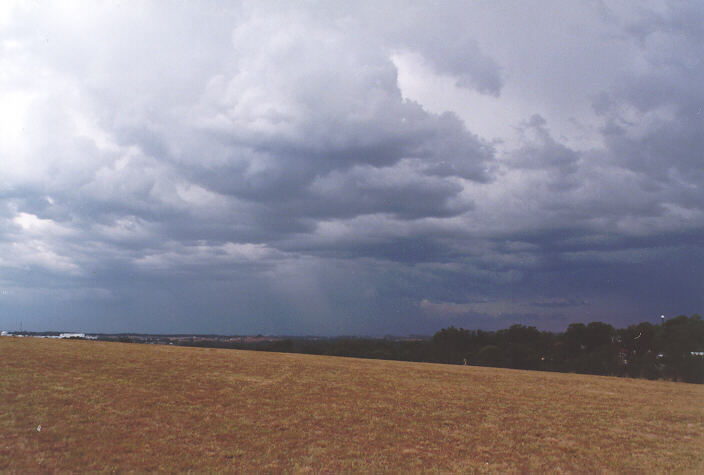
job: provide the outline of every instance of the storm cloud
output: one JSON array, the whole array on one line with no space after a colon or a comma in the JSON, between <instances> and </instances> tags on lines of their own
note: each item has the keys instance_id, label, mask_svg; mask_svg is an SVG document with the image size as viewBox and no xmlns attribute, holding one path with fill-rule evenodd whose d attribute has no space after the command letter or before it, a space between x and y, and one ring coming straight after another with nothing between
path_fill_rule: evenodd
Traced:
<instances>
[{"instance_id":1,"label":"storm cloud","mask_svg":"<svg viewBox=\"0 0 704 475\"><path fill-rule=\"evenodd\" d=\"M560 331L570 322L600 320L620 325L674 314L702 312L704 299L704 8L699 2L582 2L542 2L540 10L523 3L333 2L318 5L296 2L193 3L8 2L0 6L0 327L97 331L313 334L424 334L452 324L472 328L500 328L517 322Z\"/></svg>"}]
</instances>

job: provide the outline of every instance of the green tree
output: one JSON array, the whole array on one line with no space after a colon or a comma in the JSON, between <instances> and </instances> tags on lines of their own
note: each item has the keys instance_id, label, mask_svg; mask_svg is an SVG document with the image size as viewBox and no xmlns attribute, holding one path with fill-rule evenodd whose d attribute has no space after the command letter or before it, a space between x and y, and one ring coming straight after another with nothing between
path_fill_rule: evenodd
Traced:
<instances>
[{"instance_id":1,"label":"green tree","mask_svg":"<svg viewBox=\"0 0 704 475\"><path fill-rule=\"evenodd\" d=\"M503 350L499 347L495 345L486 345L479 350L476 355L474 360L475 360L477 364L485 366L491 366L498 367L505 366L506 362L506 357Z\"/></svg>"}]
</instances>

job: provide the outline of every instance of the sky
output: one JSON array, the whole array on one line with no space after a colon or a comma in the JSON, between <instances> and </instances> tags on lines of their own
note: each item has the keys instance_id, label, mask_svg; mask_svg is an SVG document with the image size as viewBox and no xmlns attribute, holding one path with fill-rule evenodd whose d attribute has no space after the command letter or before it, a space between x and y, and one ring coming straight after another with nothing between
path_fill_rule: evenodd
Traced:
<instances>
[{"instance_id":1,"label":"sky","mask_svg":"<svg viewBox=\"0 0 704 475\"><path fill-rule=\"evenodd\" d=\"M255 1L251 2L83 1L6 1L0 2L0 329L120 332L321 335L431 334L448 326L490 330L521 324L561 332L572 322L604 321L617 326L704 311L704 4L700 1L423 1Z\"/></svg>"}]
</instances>

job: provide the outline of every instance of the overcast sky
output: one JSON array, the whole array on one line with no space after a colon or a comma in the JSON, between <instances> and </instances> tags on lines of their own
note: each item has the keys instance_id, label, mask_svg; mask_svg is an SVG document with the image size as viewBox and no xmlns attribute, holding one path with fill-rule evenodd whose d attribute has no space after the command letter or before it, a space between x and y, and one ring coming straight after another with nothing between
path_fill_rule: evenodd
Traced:
<instances>
[{"instance_id":1,"label":"overcast sky","mask_svg":"<svg viewBox=\"0 0 704 475\"><path fill-rule=\"evenodd\" d=\"M167 332L303 334L429 334L449 325L496 330L516 323L563 331L570 322L607 321L617 326L704 311L704 4L700 1L631 1L321 2L13 1L0 1L0 329Z\"/></svg>"}]
</instances>

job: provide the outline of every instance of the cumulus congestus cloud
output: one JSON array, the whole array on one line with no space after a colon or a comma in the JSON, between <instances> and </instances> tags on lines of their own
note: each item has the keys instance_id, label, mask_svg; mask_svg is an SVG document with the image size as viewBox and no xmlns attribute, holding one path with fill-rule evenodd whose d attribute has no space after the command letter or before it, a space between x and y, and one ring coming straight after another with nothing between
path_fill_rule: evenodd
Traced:
<instances>
[{"instance_id":1,"label":"cumulus congestus cloud","mask_svg":"<svg viewBox=\"0 0 704 475\"><path fill-rule=\"evenodd\" d=\"M157 2L129 5L76 3L31 5L11 2L0 9L0 324L99 330L308 333L401 333L433 331L445 325L500 327L517 322L558 329L575 320L639 321L656 313L701 311L704 216L702 161L704 117L702 8L694 2L654 3L635 8L592 2L546 5L554 22L532 8L511 15L494 5L375 2L318 6L272 3L165 5Z\"/></svg>"}]
</instances>

